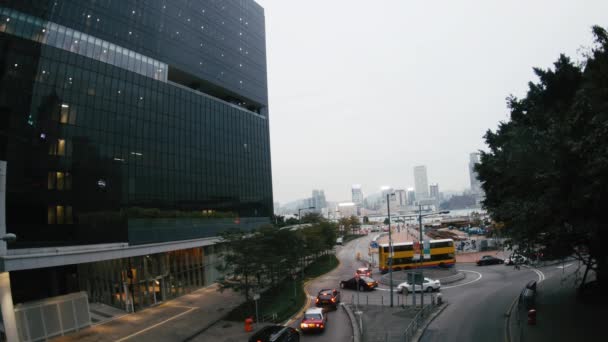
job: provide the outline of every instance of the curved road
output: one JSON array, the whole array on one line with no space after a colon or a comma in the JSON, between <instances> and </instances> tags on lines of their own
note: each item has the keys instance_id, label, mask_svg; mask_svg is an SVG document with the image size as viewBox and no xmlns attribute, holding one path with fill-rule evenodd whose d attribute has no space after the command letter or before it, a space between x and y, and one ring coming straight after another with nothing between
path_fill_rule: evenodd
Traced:
<instances>
[{"instance_id":1,"label":"curved road","mask_svg":"<svg viewBox=\"0 0 608 342\"><path fill-rule=\"evenodd\" d=\"M347 243L344 247L337 246L336 254L341 264L333 271L310 282L305 287L306 291L310 296L309 303L309 307L314 307L314 299L319 290L326 288L334 288L339 289L340 280L344 280L352 278L356 269L365 265L361 262L356 260L356 253L359 252L363 256L367 256L367 252L369 244L373 236L366 236ZM337 311L332 311L328 312L328 321L326 331L320 334L306 334L302 336L302 341L316 341L320 342L347 341L352 341L352 327L349 319L345 312L342 308L338 307ZM340 290L343 301L350 301L352 291L346 290ZM301 317L296 317L289 325L295 327L299 325Z\"/></svg>"},{"instance_id":2,"label":"curved road","mask_svg":"<svg viewBox=\"0 0 608 342\"><path fill-rule=\"evenodd\" d=\"M459 264L455 267L467 273L466 278L459 282L443 286L441 291L444 300L450 304L427 328L421 339L426 342L459 340L466 341L493 341L504 340L506 312L525 284L531 280L539 280L539 275L529 268L517 270L510 266L498 265L479 267L473 264ZM354 240L342 247L338 246L336 252L341 264L333 271L306 284L306 291L310 295L309 306L314 306L314 298L319 290L325 288L338 288L340 280L352 278L356 269L365 265L363 261L356 261L356 253L360 253L363 259L367 259L367 255L369 243L376 234L371 235ZM340 341L352 341L352 328L349 320L342 307L337 310L329 312L326 331L320 334L303 335L302 340L323 342ZM382 300L387 305L389 301L389 289L382 285L375 291L360 294L361 303L380 304ZM342 302L350 303L356 291L341 290ZM297 317L288 323L295 328L299 325L301 317ZM373 275L377 280L380 276L376 269ZM425 303L431 301L425 294ZM398 293L393 299L396 306ZM411 297L407 297L410 304Z\"/></svg>"},{"instance_id":3,"label":"curved road","mask_svg":"<svg viewBox=\"0 0 608 342\"><path fill-rule=\"evenodd\" d=\"M421 340L426 342L435 341L500 341L505 339L505 314L513 301L528 281L533 280L538 280L537 274L527 267L516 270L512 267L503 265L481 266L472 265L468 266L458 265L459 270L478 272L478 274L467 271L467 278L459 284L449 285L442 289L443 296L449 304L445 310L428 326Z\"/></svg>"}]
</instances>

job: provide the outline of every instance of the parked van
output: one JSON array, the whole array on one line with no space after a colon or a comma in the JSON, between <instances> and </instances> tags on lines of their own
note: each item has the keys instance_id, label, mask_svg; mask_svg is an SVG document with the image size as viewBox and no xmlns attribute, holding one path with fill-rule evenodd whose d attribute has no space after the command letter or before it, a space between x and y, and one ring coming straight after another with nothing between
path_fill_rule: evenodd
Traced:
<instances>
[{"instance_id":1,"label":"parked van","mask_svg":"<svg viewBox=\"0 0 608 342\"><path fill-rule=\"evenodd\" d=\"M343 245L343 237L338 237L336 240L336 245Z\"/></svg>"}]
</instances>

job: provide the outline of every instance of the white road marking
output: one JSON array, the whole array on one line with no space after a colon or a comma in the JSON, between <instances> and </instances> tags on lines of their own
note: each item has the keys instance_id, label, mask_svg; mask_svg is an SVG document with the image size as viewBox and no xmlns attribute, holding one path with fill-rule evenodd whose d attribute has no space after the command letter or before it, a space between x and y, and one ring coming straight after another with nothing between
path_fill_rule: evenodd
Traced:
<instances>
[{"instance_id":1,"label":"white road marking","mask_svg":"<svg viewBox=\"0 0 608 342\"><path fill-rule=\"evenodd\" d=\"M539 277L539 281L538 281L539 283L545 280L545 276L544 273L537 269L532 268L531 270L535 272L538 276Z\"/></svg>"},{"instance_id":2,"label":"white road marking","mask_svg":"<svg viewBox=\"0 0 608 342\"><path fill-rule=\"evenodd\" d=\"M465 270L460 270L458 271L464 272L468 272L477 274L479 277L469 282L451 286L442 286L441 289L448 289L462 286L471 284L478 281L482 279L482 277L483 277L481 273L475 271Z\"/></svg>"},{"instance_id":3,"label":"white road marking","mask_svg":"<svg viewBox=\"0 0 608 342\"><path fill-rule=\"evenodd\" d=\"M538 282L539 283L545 280L546 277L545 276L543 272L537 269L530 266L529 266L523 265L528 268L537 274L539 279Z\"/></svg>"},{"instance_id":4,"label":"white road marking","mask_svg":"<svg viewBox=\"0 0 608 342\"><path fill-rule=\"evenodd\" d=\"M571 263L569 264L568 264L561 266L557 266L556 268L560 269L564 269L574 264Z\"/></svg>"}]
</instances>

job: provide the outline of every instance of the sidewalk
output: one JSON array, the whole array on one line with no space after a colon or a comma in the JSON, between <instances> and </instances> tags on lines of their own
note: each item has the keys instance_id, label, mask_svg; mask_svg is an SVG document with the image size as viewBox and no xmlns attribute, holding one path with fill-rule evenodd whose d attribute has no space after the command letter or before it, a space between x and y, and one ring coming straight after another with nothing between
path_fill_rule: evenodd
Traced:
<instances>
[{"instance_id":1,"label":"sidewalk","mask_svg":"<svg viewBox=\"0 0 608 342\"><path fill-rule=\"evenodd\" d=\"M537 285L537 296L536 300L537 320L536 325L527 325L527 311L523 308L519 308L516 302L511 315L510 324L511 342L536 341L569 342L583 339L587 341L606 341L604 327L607 311L605 304L582 302L576 295L576 290L574 286L574 278L570 277L563 280L561 276L553 276Z\"/></svg>"},{"instance_id":2,"label":"sidewalk","mask_svg":"<svg viewBox=\"0 0 608 342\"><path fill-rule=\"evenodd\" d=\"M132 314L128 314L83 330L53 339L58 342L69 341L99 342L112 341L144 341L148 342L163 341L215 341L226 342L246 340L251 333L245 333L243 324L236 322L226 322L220 321L230 310L242 303L242 296L238 293L227 290L222 293L217 290L217 285L204 288L154 307L147 308Z\"/></svg>"}]
</instances>

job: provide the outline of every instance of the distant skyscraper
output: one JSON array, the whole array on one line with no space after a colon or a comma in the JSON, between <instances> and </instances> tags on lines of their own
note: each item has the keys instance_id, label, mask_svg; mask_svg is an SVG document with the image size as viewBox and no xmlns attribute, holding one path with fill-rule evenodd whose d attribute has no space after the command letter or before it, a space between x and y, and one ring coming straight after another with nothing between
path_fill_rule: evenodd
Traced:
<instances>
[{"instance_id":1,"label":"distant skyscraper","mask_svg":"<svg viewBox=\"0 0 608 342\"><path fill-rule=\"evenodd\" d=\"M403 189L398 189L396 190L395 191L396 201L398 206L402 207L407 205L407 196L406 191Z\"/></svg>"},{"instance_id":2,"label":"distant skyscraper","mask_svg":"<svg viewBox=\"0 0 608 342\"><path fill-rule=\"evenodd\" d=\"M430 187L430 197L436 200L439 200L439 188L438 184L431 184Z\"/></svg>"},{"instance_id":3,"label":"distant skyscraper","mask_svg":"<svg viewBox=\"0 0 608 342\"><path fill-rule=\"evenodd\" d=\"M363 203L363 193L360 184L355 184L353 185L352 186L352 202L359 205Z\"/></svg>"},{"instance_id":4,"label":"distant skyscraper","mask_svg":"<svg viewBox=\"0 0 608 342\"><path fill-rule=\"evenodd\" d=\"M321 209L326 208L327 202L326 204L326 199L323 190L314 190L312 191L311 206L315 207L315 211L321 211Z\"/></svg>"},{"instance_id":5,"label":"distant skyscraper","mask_svg":"<svg viewBox=\"0 0 608 342\"><path fill-rule=\"evenodd\" d=\"M469 168L470 182L470 189L472 193L477 194L481 193L481 184L478 178L478 176L477 172L475 172L474 168L475 164L479 163L480 161L480 154L476 152L472 153L470 153Z\"/></svg>"},{"instance_id":6,"label":"distant skyscraper","mask_svg":"<svg viewBox=\"0 0 608 342\"><path fill-rule=\"evenodd\" d=\"M415 190L412 188L408 188L407 191L407 204L410 205L414 205L414 204L416 200Z\"/></svg>"},{"instance_id":7,"label":"distant skyscraper","mask_svg":"<svg viewBox=\"0 0 608 342\"><path fill-rule=\"evenodd\" d=\"M423 200L429 198L429 191L426 166L423 165L419 166L414 166L414 175L415 187L416 197L418 201Z\"/></svg>"},{"instance_id":8,"label":"distant skyscraper","mask_svg":"<svg viewBox=\"0 0 608 342\"><path fill-rule=\"evenodd\" d=\"M382 196L381 199L382 203L383 203L381 208L383 211L387 209L387 196L388 194L389 204L391 211L396 211L396 207L398 203L397 197L395 193L395 190L391 187L385 186L387 187L382 187L381 192Z\"/></svg>"}]
</instances>

